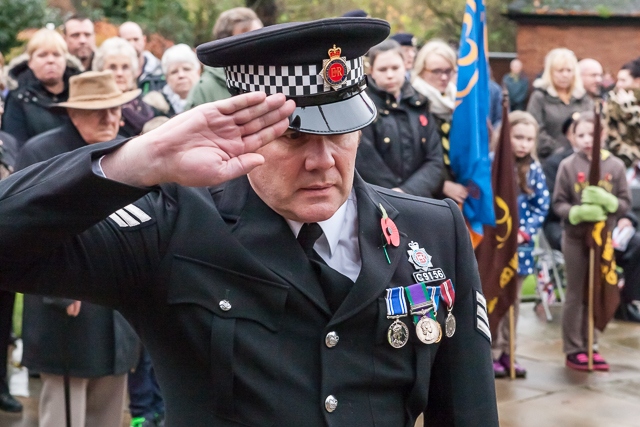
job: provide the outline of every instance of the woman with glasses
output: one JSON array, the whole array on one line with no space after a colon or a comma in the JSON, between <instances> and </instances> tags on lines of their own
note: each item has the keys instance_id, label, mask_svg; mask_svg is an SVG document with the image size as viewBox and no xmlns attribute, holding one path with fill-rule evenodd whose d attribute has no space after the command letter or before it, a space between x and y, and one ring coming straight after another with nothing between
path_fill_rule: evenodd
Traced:
<instances>
[{"instance_id":1,"label":"woman with glasses","mask_svg":"<svg viewBox=\"0 0 640 427\"><path fill-rule=\"evenodd\" d=\"M370 77L366 91L377 107L378 115L374 123L362 130L362 136L356 159L356 168L365 181L384 187L411 194L431 198L441 190L443 162L441 145L434 118L429 114L428 102L426 98L416 92L405 77L406 70L401 47L395 40L389 39L372 48L369 52Z\"/></svg>"},{"instance_id":2,"label":"woman with glasses","mask_svg":"<svg viewBox=\"0 0 640 427\"><path fill-rule=\"evenodd\" d=\"M459 203L463 203L468 194L466 187L455 182L450 166L449 153L449 137L456 96L456 87L455 80L457 56L453 49L447 44L440 40L431 40L423 46L417 54L412 75L412 84L417 92L428 98L430 111L435 118L442 145L444 166L443 173L443 190L434 196L440 198L448 197Z\"/></svg>"}]
</instances>

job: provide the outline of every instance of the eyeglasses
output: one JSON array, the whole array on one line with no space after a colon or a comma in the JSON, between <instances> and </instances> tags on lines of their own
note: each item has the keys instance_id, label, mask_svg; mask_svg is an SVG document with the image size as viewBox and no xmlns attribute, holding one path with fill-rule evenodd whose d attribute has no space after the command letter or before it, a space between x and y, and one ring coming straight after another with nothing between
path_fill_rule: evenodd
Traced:
<instances>
[{"instance_id":1,"label":"eyeglasses","mask_svg":"<svg viewBox=\"0 0 640 427\"><path fill-rule=\"evenodd\" d=\"M442 77L443 75L449 77L451 77L455 72L455 70L451 68L447 68L449 69L430 69L432 70L427 69L426 71L433 74L438 77Z\"/></svg>"}]
</instances>

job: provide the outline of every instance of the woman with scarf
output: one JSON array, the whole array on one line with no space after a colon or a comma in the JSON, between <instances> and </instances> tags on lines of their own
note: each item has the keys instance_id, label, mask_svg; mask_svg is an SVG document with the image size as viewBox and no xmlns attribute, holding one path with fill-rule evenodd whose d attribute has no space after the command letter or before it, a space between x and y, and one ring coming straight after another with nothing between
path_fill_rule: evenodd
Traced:
<instances>
[{"instance_id":1,"label":"woman with scarf","mask_svg":"<svg viewBox=\"0 0 640 427\"><path fill-rule=\"evenodd\" d=\"M431 40L420 49L416 58L412 75L412 85L415 90L429 100L430 113L434 116L439 134L441 138L444 164L443 173L443 182L442 191L433 196L437 198L449 197L459 203L463 203L468 194L466 187L460 184L456 183L450 166L449 153L449 138L452 122L453 111L455 106L456 92L455 78L457 57L453 49L447 44L440 40Z\"/></svg>"},{"instance_id":2,"label":"woman with scarf","mask_svg":"<svg viewBox=\"0 0 640 427\"><path fill-rule=\"evenodd\" d=\"M160 91L153 91L144 96L143 101L152 106L157 110L168 117L172 117L183 112L187 102L187 98L192 88L199 81L201 66L199 61L193 50L187 44L178 44L167 49L162 56L162 67L167 83Z\"/></svg>"}]
</instances>

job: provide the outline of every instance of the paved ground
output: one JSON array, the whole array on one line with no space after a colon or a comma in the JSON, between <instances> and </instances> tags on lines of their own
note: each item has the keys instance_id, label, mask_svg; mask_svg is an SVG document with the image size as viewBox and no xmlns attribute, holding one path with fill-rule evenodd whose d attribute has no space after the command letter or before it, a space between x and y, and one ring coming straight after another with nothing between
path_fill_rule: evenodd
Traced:
<instances>
[{"instance_id":1,"label":"paved ground","mask_svg":"<svg viewBox=\"0 0 640 427\"><path fill-rule=\"evenodd\" d=\"M531 302L522 305L519 329L519 346L517 352L519 361L528 368L528 378L515 380L501 379L496 382L501 427L640 427L640 324L612 322L600 341L600 351L612 366L609 373L580 373L565 368L561 347L559 319L559 307L551 307L555 318L550 322L541 319L534 311ZM0 427L37 427L37 398L21 398L26 407L23 415L13 416L0 413ZM32 380L29 385L31 396L38 396L39 382ZM483 427L480 420L477 427Z\"/></svg>"}]
</instances>

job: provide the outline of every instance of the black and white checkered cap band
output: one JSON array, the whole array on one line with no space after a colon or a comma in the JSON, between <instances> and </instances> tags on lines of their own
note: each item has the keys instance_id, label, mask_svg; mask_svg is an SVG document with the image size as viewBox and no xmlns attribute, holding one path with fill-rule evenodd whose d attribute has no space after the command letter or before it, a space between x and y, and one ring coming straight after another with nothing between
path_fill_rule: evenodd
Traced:
<instances>
[{"instance_id":1,"label":"black and white checkered cap band","mask_svg":"<svg viewBox=\"0 0 640 427\"><path fill-rule=\"evenodd\" d=\"M322 74L323 65L297 65L275 66L247 65L238 65L225 67L228 88L234 87L246 92L262 91L268 94L281 93L291 97L314 95L335 91L325 84ZM346 61L349 71L345 80L339 88L345 88L359 83L364 77L363 57L355 59Z\"/></svg>"}]
</instances>

